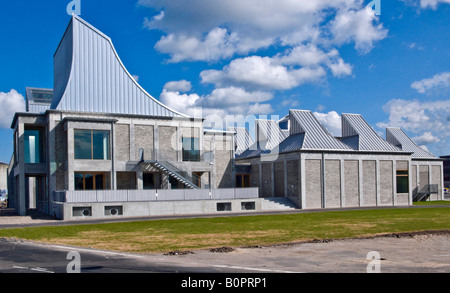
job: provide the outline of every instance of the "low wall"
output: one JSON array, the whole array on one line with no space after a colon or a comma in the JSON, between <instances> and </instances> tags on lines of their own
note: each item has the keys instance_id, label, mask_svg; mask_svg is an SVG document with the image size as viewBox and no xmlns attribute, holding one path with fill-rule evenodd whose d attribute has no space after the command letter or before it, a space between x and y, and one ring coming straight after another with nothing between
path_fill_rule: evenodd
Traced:
<instances>
[{"instance_id":1,"label":"low wall","mask_svg":"<svg viewBox=\"0 0 450 293\"><path fill-rule=\"evenodd\" d=\"M64 203L59 203L54 205L56 209L54 215L63 220L75 220L98 219L125 217L136 217L166 215L181 215L225 213L236 212L243 212L262 211L261 198L244 198L246 199L202 200L194 200L148 201L132 202L128 201L118 202Z\"/></svg>"}]
</instances>

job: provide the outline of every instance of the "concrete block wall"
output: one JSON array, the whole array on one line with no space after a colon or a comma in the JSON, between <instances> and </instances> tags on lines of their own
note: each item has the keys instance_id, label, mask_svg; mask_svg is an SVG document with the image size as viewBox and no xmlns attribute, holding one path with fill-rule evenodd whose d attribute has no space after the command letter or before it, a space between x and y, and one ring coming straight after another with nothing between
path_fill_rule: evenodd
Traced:
<instances>
[{"instance_id":1,"label":"concrete block wall","mask_svg":"<svg viewBox=\"0 0 450 293\"><path fill-rule=\"evenodd\" d=\"M408 205L412 204L411 197L412 193L411 189L408 193L397 193L396 178L397 170L411 170L411 158L407 155L382 154L338 153L303 153L297 153L281 154L272 161L261 162L258 158L250 161L252 166L250 176L251 186L260 186L260 197L275 197L280 195L289 198L296 203L299 207L308 209L323 208L358 207ZM413 180L415 175L409 172L409 179ZM437 166L434 172L439 174ZM284 187L284 192L279 191Z\"/></svg>"}]
</instances>

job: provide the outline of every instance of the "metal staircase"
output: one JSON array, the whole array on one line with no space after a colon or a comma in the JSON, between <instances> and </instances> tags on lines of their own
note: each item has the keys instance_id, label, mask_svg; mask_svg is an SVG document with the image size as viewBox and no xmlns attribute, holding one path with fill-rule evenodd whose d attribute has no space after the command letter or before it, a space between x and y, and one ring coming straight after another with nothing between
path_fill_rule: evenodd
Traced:
<instances>
[{"instance_id":1,"label":"metal staircase","mask_svg":"<svg viewBox=\"0 0 450 293\"><path fill-rule=\"evenodd\" d=\"M432 193L433 194L438 194L438 184L429 184L427 185L426 185L419 191L414 195L413 196L413 201L415 202L422 201L426 201Z\"/></svg>"},{"instance_id":2,"label":"metal staircase","mask_svg":"<svg viewBox=\"0 0 450 293\"><path fill-rule=\"evenodd\" d=\"M167 174L173 177L180 182L184 184L187 188L194 189L200 189L197 185L193 183L193 178L186 173L188 172L183 171L166 161L162 162L163 161L155 161L151 163L154 166L158 169Z\"/></svg>"}]
</instances>

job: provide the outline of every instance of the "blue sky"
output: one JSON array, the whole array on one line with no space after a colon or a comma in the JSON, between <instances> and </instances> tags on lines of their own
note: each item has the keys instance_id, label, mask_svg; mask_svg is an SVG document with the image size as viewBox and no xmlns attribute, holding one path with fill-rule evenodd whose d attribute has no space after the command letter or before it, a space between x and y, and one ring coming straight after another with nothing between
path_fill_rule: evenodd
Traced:
<instances>
[{"instance_id":1,"label":"blue sky","mask_svg":"<svg viewBox=\"0 0 450 293\"><path fill-rule=\"evenodd\" d=\"M96 1L81 0L81 17L110 37L126 68L150 94L172 107L189 114L194 108L202 107L204 116L245 115L273 115L284 116L290 108L312 110L331 132L339 136L340 113L360 113L383 137L386 126L400 127L419 144L438 156L450 154L450 0L381 0L381 16L365 6L371 1L353 0L266 1L254 0L174 0L168 1L156 0ZM26 87L53 88L53 55L70 19L66 11L69 0L49 0L45 1L3 1L0 5L0 107L0 161L9 162L12 152L12 131L9 127L14 111L22 111Z\"/></svg>"}]
</instances>

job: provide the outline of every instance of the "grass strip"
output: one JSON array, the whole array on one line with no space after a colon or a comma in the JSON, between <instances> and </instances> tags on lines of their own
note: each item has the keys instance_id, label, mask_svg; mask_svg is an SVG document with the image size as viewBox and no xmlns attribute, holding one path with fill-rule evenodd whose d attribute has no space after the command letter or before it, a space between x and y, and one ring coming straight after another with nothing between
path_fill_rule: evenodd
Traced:
<instances>
[{"instance_id":1,"label":"grass strip","mask_svg":"<svg viewBox=\"0 0 450 293\"><path fill-rule=\"evenodd\" d=\"M5 229L0 230L0 237L17 238L49 243L69 245L119 251L144 253L202 249L225 246L238 247L260 245L269 245L293 242L309 241L316 239L335 239L355 237L367 237L387 233L394 233L413 232L431 230L450 230L450 207L436 207L434 208L400 209L383 209L317 212L276 215L267 215L163 220L156 220L113 223L36 227Z\"/></svg>"}]
</instances>

